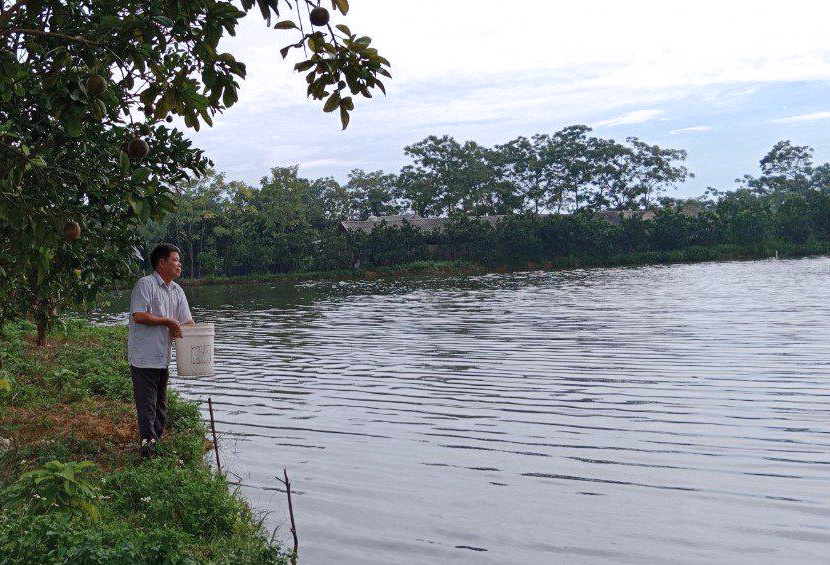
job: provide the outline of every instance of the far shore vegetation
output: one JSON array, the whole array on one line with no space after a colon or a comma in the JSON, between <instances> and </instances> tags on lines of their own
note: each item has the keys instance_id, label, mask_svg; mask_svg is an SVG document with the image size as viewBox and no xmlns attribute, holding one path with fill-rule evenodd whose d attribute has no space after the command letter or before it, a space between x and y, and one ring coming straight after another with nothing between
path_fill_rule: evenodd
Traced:
<instances>
[{"instance_id":1,"label":"far shore vegetation","mask_svg":"<svg viewBox=\"0 0 830 565\"><path fill-rule=\"evenodd\" d=\"M667 252L647 252L600 258L584 258L566 257L540 263L532 261L522 265L487 267L480 264L462 260L448 261L419 261L391 266L323 271L302 271L272 274L254 274L238 276L212 276L201 278L186 278L176 280L184 287L192 287L218 285L237 285L275 283L293 283L303 281L333 281L391 279L407 278L472 276L495 273L566 270L607 267L626 267L719 261L740 261L772 258L787 259L824 255L830 255L830 241L799 244L778 240L759 245L744 246L722 245L707 247L693 247Z\"/></svg>"},{"instance_id":2,"label":"far shore vegetation","mask_svg":"<svg viewBox=\"0 0 830 565\"><path fill-rule=\"evenodd\" d=\"M683 150L665 149L630 138L624 143L592 136L586 126L572 126L550 135L522 137L492 148L435 135L404 149L414 162L396 174L353 170L343 185L333 178L300 178L297 167L274 168L256 187L215 173L180 186L176 211L162 220L149 222L142 234L145 253L161 240L181 247L185 284L443 274L471 274L487 272L802 256L828 253L830 238L830 164L814 165L812 148L780 141L761 159L759 176L743 175L734 190L709 189L698 198L673 199L669 192L689 177ZM419 218L444 217L439 226L427 229ZM357 230L354 220L374 220Z\"/></svg>"}]
</instances>

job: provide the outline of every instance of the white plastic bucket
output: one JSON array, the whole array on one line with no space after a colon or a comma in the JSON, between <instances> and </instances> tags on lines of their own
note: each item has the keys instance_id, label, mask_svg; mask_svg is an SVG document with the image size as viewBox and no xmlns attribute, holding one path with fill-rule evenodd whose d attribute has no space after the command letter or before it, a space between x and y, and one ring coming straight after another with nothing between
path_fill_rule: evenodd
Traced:
<instances>
[{"instance_id":1,"label":"white plastic bucket","mask_svg":"<svg viewBox=\"0 0 830 565\"><path fill-rule=\"evenodd\" d=\"M214 374L214 326L211 322L202 324L184 325L181 326L183 338L176 338L176 355L177 371L179 376L210 376Z\"/></svg>"}]
</instances>

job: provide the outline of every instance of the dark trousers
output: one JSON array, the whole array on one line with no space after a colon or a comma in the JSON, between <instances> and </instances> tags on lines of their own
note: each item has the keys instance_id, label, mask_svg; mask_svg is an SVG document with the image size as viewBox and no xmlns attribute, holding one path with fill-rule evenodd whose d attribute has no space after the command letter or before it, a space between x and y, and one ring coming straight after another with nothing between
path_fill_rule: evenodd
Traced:
<instances>
[{"instance_id":1,"label":"dark trousers","mask_svg":"<svg viewBox=\"0 0 830 565\"><path fill-rule=\"evenodd\" d=\"M161 438L167 417L167 400L166 389L169 376L168 369L142 368L130 366L138 423L140 440L157 440Z\"/></svg>"}]
</instances>

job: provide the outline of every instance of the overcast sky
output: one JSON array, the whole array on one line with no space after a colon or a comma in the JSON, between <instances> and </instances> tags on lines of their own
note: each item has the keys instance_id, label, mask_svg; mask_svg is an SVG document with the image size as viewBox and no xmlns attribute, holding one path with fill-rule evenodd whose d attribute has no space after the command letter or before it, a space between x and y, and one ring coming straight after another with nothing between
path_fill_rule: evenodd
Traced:
<instances>
[{"instance_id":1,"label":"overcast sky","mask_svg":"<svg viewBox=\"0 0 830 565\"><path fill-rule=\"evenodd\" d=\"M830 43L827 31L830 3L814 1L765 2L709 1L684 2L584 1L580 2L469 0L350 0L351 12L343 20L357 33L372 36L375 46L393 63L386 96L357 100L348 131L342 132L336 114L323 114L320 103L306 99L304 76L292 73L293 62L283 62L277 50L297 38L290 32L268 29L256 10L247 17L235 36L220 45L248 65L248 77L242 85L239 103L215 120L215 127L192 135L228 177L256 183L274 166L300 164L302 175L313 178L330 175L342 180L352 168L397 172L407 161L402 148L434 133L491 145L540 132L551 133L570 124L589 124L599 136L621 139L632 135L663 146L687 149L689 166L696 175L676 195L700 195L708 185L731 189L735 177L757 172L758 160L780 138L815 147L817 160L830 161Z\"/></svg>"}]
</instances>

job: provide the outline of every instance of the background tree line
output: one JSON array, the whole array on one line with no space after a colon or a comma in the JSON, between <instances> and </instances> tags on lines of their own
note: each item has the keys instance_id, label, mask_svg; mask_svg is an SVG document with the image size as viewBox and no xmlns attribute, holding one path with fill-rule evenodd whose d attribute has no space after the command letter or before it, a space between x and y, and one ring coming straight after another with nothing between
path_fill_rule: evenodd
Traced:
<instances>
[{"instance_id":1,"label":"background tree line","mask_svg":"<svg viewBox=\"0 0 830 565\"><path fill-rule=\"evenodd\" d=\"M462 144L451 137L431 136L404 149L413 162L396 174L354 169L343 184L331 177L308 179L299 176L297 167L274 168L256 187L215 173L180 184L176 212L147 225L143 234L145 255L159 241L172 241L182 249L186 276L197 277L241 275L396 265L423 260L467 260L490 266L567 260L595 264L621 261L620 256L726 246L799 245L830 240L830 164L814 165L811 148L780 141L760 162L760 176L744 175L733 192L710 188L701 198L680 201L664 194L692 175L683 164L685 151L661 148L630 137L623 143L591 136L587 126L570 126L552 135L540 134L488 148L471 141ZM440 232L426 233L408 225L401 229L383 225L369 233L341 231L340 221L404 213L450 216L453 220ZM635 216L614 225L599 213L609 210L648 210L657 213L652 221ZM495 226L469 218L490 213L508 216ZM690 205L700 212L697 216L682 212Z\"/></svg>"}]
</instances>

